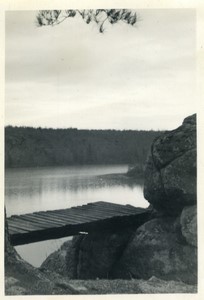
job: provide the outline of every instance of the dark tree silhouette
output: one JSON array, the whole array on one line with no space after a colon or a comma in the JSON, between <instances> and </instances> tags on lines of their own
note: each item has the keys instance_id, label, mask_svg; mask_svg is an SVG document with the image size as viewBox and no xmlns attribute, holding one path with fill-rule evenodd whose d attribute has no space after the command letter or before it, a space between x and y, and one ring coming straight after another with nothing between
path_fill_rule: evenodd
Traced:
<instances>
[{"instance_id":1,"label":"dark tree silhouette","mask_svg":"<svg viewBox=\"0 0 204 300\"><path fill-rule=\"evenodd\" d=\"M106 22L111 24L115 24L121 21L133 26L137 21L137 15L134 10L120 9L95 9L97 10L89 9L84 9L82 10L43 10L39 11L36 17L37 23L38 26L42 26L49 25L53 26L61 23L68 18L77 16L77 14L81 16L84 21L88 24L92 22L96 23L99 29L99 32L102 33L104 32L104 26Z\"/></svg>"},{"instance_id":2,"label":"dark tree silhouette","mask_svg":"<svg viewBox=\"0 0 204 300\"><path fill-rule=\"evenodd\" d=\"M135 164L138 171L138 165L144 165L152 140L162 133L157 131L109 130L77 130L76 128L62 129L49 129L26 127L15 127L9 126L5 128L5 167L26 167L49 166L63 166L70 165L93 164Z\"/></svg>"}]
</instances>

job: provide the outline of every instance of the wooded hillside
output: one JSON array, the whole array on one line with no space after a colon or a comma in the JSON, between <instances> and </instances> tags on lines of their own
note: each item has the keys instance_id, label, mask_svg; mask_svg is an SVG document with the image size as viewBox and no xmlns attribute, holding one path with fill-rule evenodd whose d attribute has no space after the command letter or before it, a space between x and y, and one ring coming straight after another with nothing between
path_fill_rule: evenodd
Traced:
<instances>
[{"instance_id":1,"label":"wooded hillside","mask_svg":"<svg viewBox=\"0 0 204 300\"><path fill-rule=\"evenodd\" d=\"M5 129L5 167L27 167L50 166L76 165L85 164L120 164L124 163L128 164L139 163L143 164L145 162L152 140L162 132L152 131L138 131L126 130L122 131L114 130L80 130L71 128L69 129L48 129L25 127L17 127L7 126Z\"/></svg>"}]
</instances>

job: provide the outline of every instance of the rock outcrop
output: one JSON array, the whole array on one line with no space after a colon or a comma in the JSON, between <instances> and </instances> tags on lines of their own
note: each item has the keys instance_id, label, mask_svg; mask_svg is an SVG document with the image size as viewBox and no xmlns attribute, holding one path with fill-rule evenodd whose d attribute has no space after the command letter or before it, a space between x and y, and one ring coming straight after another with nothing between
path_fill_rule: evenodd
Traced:
<instances>
[{"instance_id":1,"label":"rock outcrop","mask_svg":"<svg viewBox=\"0 0 204 300\"><path fill-rule=\"evenodd\" d=\"M146 165L144 187L144 196L156 209L170 215L178 215L185 206L196 204L196 115L192 115L184 120L182 126L172 131L166 132L155 140L152 145L150 154Z\"/></svg>"},{"instance_id":2,"label":"rock outcrop","mask_svg":"<svg viewBox=\"0 0 204 300\"><path fill-rule=\"evenodd\" d=\"M134 237L128 244L114 271L114 277L131 278L140 278L147 279L153 276L166 280L176 280L191 284L197 283L197 222L196 199L196 116L192 115L184 120L183 124L175 130L165 133L154 141L152 145L151 152L148 159L145 172L144 195L151 205L154 210L155 219L149 221L136 230Z\"/></svg>"}]
</instances>

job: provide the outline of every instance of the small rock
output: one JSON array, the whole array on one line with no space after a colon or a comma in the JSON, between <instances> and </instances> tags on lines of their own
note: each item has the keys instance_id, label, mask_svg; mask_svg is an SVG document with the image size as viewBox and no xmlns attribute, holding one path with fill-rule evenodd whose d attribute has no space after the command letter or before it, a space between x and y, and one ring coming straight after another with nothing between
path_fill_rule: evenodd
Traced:
<instances>
[{"instance_id":1,"label":"small rock","mask_svg":"<svg viewBox=\"0 0 204 300\"><path fill-rule=\"evenodd\" d=\"M197 287L194 285L189 285L182 282L174 281L165 281L158 278L154 276L152 276L149 280L145 281L146 280L138 280L138 289L139 287L141 293L149 294L150 293L158 294L163 293L196 293L197 291Z\"/></svg>"},{"instance_id":2,"label":"small rock","mask_svg":"<svg viewBox=\"0 0 204 300\"><path fill-rule=\"evenodd\" d=\"M79 292L80 293L87 292L88 291L86 287L85 286L77 285L79 284L69 283L69 287L71 287L73 291Z\"/></svg>"}]
</instances>

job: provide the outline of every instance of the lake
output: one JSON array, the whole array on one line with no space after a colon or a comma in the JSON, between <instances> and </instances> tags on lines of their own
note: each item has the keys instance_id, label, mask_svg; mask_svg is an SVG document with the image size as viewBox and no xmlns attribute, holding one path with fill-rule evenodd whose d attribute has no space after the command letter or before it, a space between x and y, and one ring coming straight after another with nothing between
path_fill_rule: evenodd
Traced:
<instances>
[{"instance_id":1,"label":"lake","mask_svg":"<svg viewBox=\"0 0 204 300\"><path fill-rule=\"evenodd\" d=\"M90 166L47 167L43 168L29 168L7 169L5 173L5 200L7 216L15 214L21 214L30 213L38 211L52 210L72 207L92 202L100 201L104 201L122 204L130 204L139 207L147 207L148 203L143 196L143 184L142 180L131 179L123 175L128 169L128 165L92 165ZM58 249L64 241L71 239L69 238L40 242L16 247L16 249L21 256L23 258L36 267L40 266L49 254Z\"/></svg>"}]
</instances>

